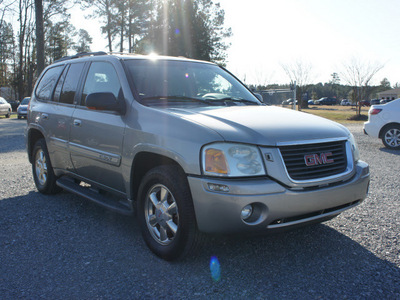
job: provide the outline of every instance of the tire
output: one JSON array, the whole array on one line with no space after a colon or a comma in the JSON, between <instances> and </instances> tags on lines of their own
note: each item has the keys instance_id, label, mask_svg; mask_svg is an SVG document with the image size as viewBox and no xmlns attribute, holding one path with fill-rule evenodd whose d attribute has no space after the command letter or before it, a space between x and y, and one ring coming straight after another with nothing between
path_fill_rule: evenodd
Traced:
<instances>
[{"instance_id":1,"label":"tire","mask_svg":"<svg viewBox=\"0 0 400 300\"><path fill-rule=\"evenodd\" d=\"M40 193L45 194L54 194L62 190L56 184L57 178L54 173L50 160L48 153L47 147L44 139L39 139L36 143L33 149L32 155L33 159L32 167L33 177L37 188Z\"/></svg>"},{"instance_id":2,"label":"tire","mask_svg":"<svg viewBox=\"0 0 400 300\"><path fill-rule=\"evenodd\" d=\"M21 116L18 115L17 118L20 119L21 119Z\"/></svg>"},{"instance_id":3,"label":"tire","mask_svg":"<svg viewBox=\"0 0 400 300\"><path fill-rule=\"evenodd\" d=\"M139 189L137 205L137 215L143 238L150 249L158 256L168 261L176 260L194 252L198 246L202 243L202 234L198 232L191 194L189 188L185 174L178 167L172 166L160 166L149 171L144 177L140 185Z\"/></svg>"},{"instance_id":4,"label":"tire","mask_svg":"<svg viewBox=\"0 0 400 300\"><path fill-rule=\"evenodd\" d=\"M383 130L382 137L382 141L385 147L390 148L388 149L400 150L400 126L398 125L393 124L388 126Z\"/></svg>"},{"instance_id":5,"label":"tire","mask_svg":"<svg viewBox=\"0 0 400 300\"><path fill-rule=\"evenodd\" d=\"M10 109L7 114L5 116L6 118L10 118L11 114L11 113Z\"/></svg>"}]
</instances>

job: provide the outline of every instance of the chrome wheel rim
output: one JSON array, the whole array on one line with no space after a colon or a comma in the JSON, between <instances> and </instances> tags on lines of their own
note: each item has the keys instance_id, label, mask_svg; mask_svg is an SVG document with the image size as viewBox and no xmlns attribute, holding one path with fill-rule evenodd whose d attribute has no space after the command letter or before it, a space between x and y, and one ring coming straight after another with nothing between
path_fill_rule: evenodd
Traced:
<instances>
[{"instance_id":1,"label":"chrome wheel rim","mask_svg":"<svg viewBox=\"0 0 400 300\"><path fill-rule=\"evenodd\" d=\"M35 171L36 177L40 185L45 185L47 181L48 175L47 169L47 165L46 158L42 149L40 149L40 150L36 152L35 161Z\"/></svg>"},{"instance_id":2,"label":"chrome wheel rim","mask_svg":"<svg viewBox=\"0 0 400 300\"><path fill-rule=\"evenodd\" d=\"M392 128L386 132L384 138L386 143L392 147L399 147L400 145L400 130L395 128Z\"/></svg>"},{"instance_id":3,"label":"chrome wheel rim","mask_svg":"<svg viewBox=\"0 0 400 300\"><path fill-rule=\"evenodd\" d=\"M177 233L179 224L179 218L177 206L174 196L165 185L157 184L152 186L146 197L144 209L145 209L145 217L147 226L154 240L163 245L169 245L175 237Z\"/></svg>"}]
</instances>

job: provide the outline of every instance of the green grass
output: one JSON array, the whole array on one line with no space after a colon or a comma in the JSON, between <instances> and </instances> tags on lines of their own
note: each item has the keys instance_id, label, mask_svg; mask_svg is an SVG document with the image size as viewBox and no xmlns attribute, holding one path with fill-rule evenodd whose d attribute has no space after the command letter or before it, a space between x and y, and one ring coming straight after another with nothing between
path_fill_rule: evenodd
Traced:
<instances>
[{"instance_id":1,"label":"green grass","mask_svg":"<svg viewBox=\"0 0 400 300\"><path fill-rule=\"evenodd\" d=\"M350 123L357 124L361 124L366 121L368 116L368 112L369 108L364 106L361 111L361 114L364 118L360 120L350 120L350 118L354 118L356 115L356 109L351 107L331 106L319 106L317 107L311 107L308 109L304 109L301 111L305 112L326 118L339 123L346 124Z\"/></svg>"}]
</instances>

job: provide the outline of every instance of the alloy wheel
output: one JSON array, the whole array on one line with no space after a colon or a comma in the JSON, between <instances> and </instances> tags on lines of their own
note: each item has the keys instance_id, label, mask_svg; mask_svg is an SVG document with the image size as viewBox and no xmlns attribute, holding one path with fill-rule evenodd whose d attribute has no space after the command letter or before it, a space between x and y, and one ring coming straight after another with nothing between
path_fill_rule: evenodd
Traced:
<instances>
[{"instance_id":1,"label":"alloy wheel","mask_svg":"<svg viewBox=\"0 0 400 300\"><path fill-rule=\"evenodd\" d=\"M40 185L44 186L46 184L48 176L47 165L46 158L44 153L42 149L41 149L36 152L35 161L35 173Z\"/></svg>"},{"instance_id":2,"label":"alloy wheel","mask_svg":"<svg viewBox=\"0 0 400 300\"><path fill-rule=\"evenodd\" d=\"M176 202L174 196L167 187L161 184L157 184L152 186L147 194L145 205L144 207L145 211L145 217L147 226L154 240L155 240L162 245L169 245L173 240L177 234L179 223L179 216Z\"/></svg>"}]
</instances>

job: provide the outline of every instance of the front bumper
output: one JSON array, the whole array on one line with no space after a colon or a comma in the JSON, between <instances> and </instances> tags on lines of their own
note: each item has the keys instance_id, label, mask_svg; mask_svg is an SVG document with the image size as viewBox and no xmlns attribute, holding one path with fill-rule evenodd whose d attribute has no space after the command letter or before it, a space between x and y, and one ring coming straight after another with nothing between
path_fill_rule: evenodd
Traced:
<instances>
[{"instance_id":1,"label":"front bumper","mask_svg":"<svg viewBox=\"0 0 400 300\"><path fill-rule=\"evenodd\" d=\"M359 161L356 166L356 172L354 176L345 182L329 186L292 190L277 183L267 178L254 179L226 180L188 176L189 185L191 189L198 227L200 231L212 233L230 233L244 231L263 231L299 225L310 222L320 222L331 218L348 209L361 203L367 196L370 178L369 167L365 162ZM243 221L241 217L241 211L248 204L253 204L253 215L248 221ZM229 192L216 192L210 190L210 185L228 186Z\"/></svg>"},{"instance_id":2,"label":"front bumper","mask_svg":"<svg viewBox=\"0 0 400 300\"><path fill-rule=\"evenodd\" d=\"M26 119L27 115L27 111L17 111L17 116L20 117L25 117Z\"/></svg>"}]
</instances>

